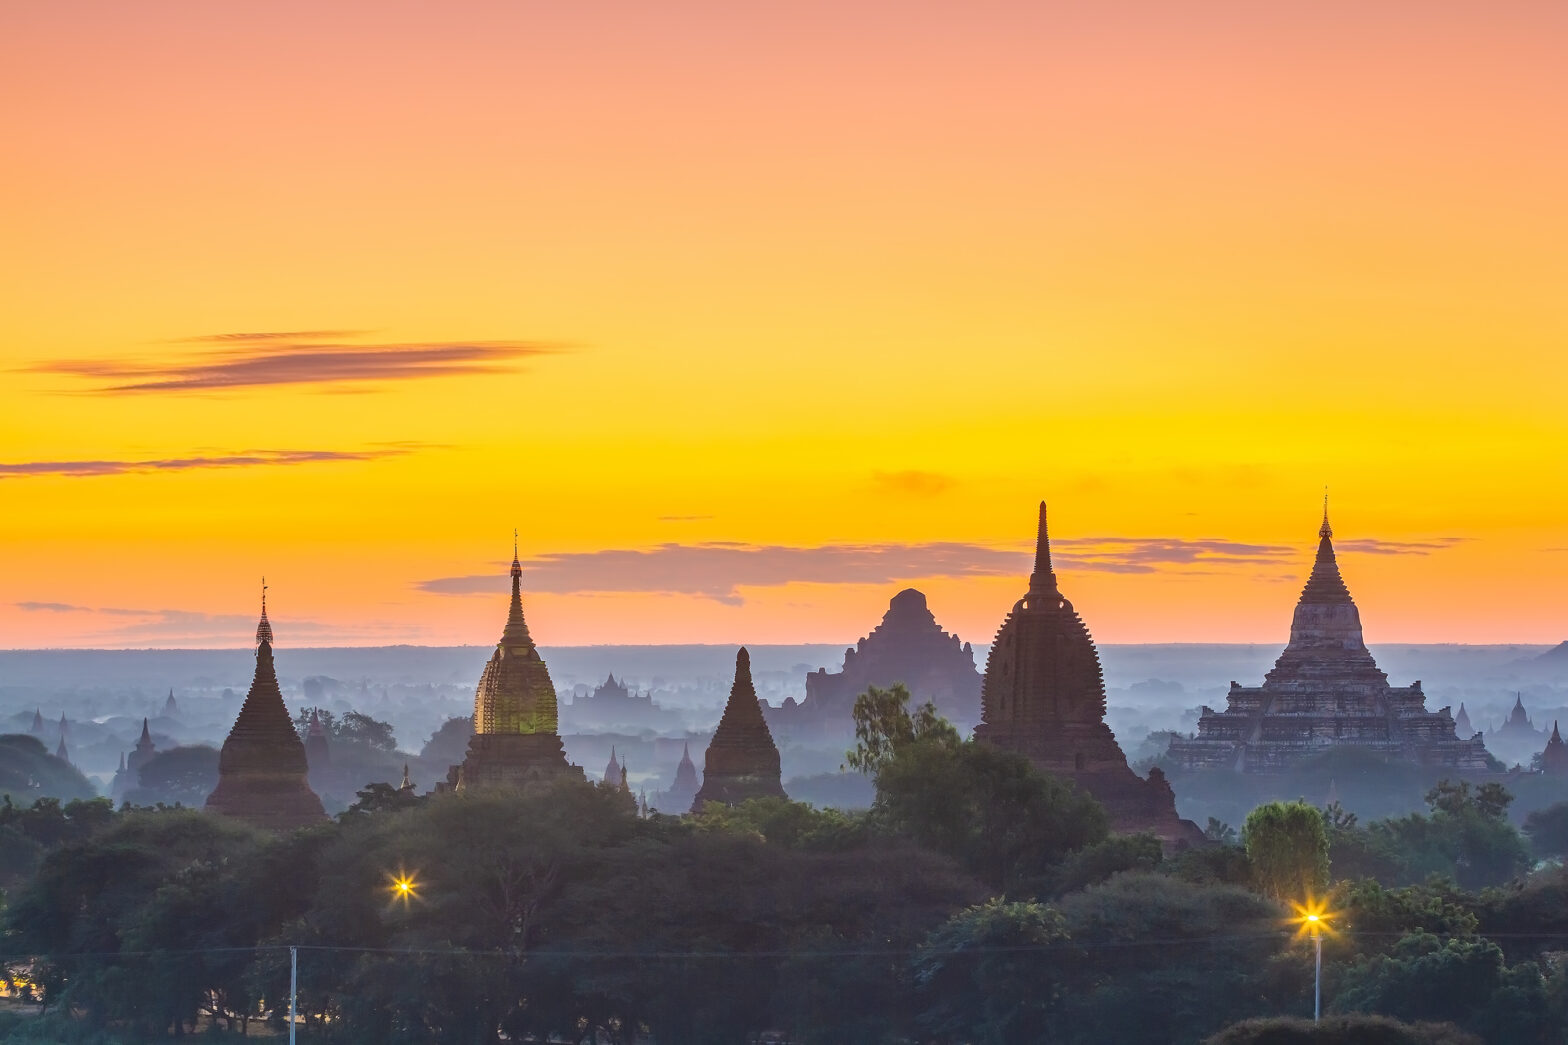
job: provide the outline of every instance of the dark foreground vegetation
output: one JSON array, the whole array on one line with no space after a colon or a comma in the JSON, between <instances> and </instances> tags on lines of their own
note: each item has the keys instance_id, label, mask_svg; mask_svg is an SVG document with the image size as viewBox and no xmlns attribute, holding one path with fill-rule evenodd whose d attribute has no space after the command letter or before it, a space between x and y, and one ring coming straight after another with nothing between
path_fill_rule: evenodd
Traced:
<instances>
[{"instance_id":1,"label":"dark foreground vegetation","mask_svg":"<svg viewBox=\"0 0 1568 1045\"><path fill-rule=\"evenodd\" d=\"M1239 831L1211 822L1212 847L1164 856L1152 837L1110 835L1097 803L1012 756L959 740L942 721L874 692L853 762L876 777L877 807L858 817L770 799L692 817L638 819L626 793L584 784L526 796L468 793L414 799L377 784L333 824L278 838L188 809L112 811L104 800L0 807L0 883L6 890L2 951L13 1001L0 1011L0 1041L121 1044L188 1035L276 1036L288 1011L289 947L298 947L300 1040L313 1043L653 1042L668 1045L770 1041L846 1043L1200 1042L1263 1043L1560 1042L1568 1030L1568 872L1532 861L1568 850L1568 806L1533 816L1528 839L1509 826L1503 789L1454 784L1432 790L1427 814L1362 825L1341 811L1280 802L1256 810ZM1324 940L1326 1021L1311 1025L1312 948L1290 922L1293 902L1326 898L1334 931Z\"/></svg>"}]
</instances>

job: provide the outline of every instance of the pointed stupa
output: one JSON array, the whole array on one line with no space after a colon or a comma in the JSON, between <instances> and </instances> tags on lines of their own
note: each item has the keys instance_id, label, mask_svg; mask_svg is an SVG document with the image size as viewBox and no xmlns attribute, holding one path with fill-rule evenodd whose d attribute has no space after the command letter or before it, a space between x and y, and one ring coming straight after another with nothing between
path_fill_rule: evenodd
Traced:
<instances>
[{"instance_id":1,"label":"pointed stupa","mask_svg":"<svg viewBox=\"0 0 1568 1045\"><path fill-rule=\"evenodd\" d=\"M309 767L314 771L328 768L331 764L331 751L330 742L324 724L321 720L318 708L312 708L304 744Z\"/></svg>"},{"instance_id":2,"label":"pointed stupa","mask_svg":"<svg viewBox=\"0 0 1568 1045\"><path fill-rule=\"evenodd\" d=\"M516 789L551 782L559 778L584 779L581 769L568 763L558 732L557 695L546 666L533 642L524 618L521 599L521 569L514 530L514 557L510 567L511 595L508 617L502 636L481 675L475 696L474 730L463 765L463 786L470 788L506 787ZM457 786L457 766L448 771L447 787Z\"/></svg>"},{"instance_id":3,"label":"pointed stupa","mask_svg":"<svg viewBox=\"0 0 1568 1045\"><path fill-rule=\"evenodd\" d=\"M610 786L618 784L620 776L620 764L617 759L615 746L612 745L609 761L602 779L603 784Z\"/></svg>"},{"instance_id":4,"label":"pointed stupa","mask_svg":"<svg viewBox=\"0 0 1568 1045\"><path fill-rule=\"evenodd\" d=\"M1100 660L1087 626L1060 590L1051 557L1046 503L1039 504L1035 557L1027 591L1003 620L991 647L982 684L982 720L975 730L976 740L1026 756L1037 768L1070 779L1091 792L1106 808L1115 829L1128 832L1150 831L1169 844L1199 844L1203 832L1177 816L1169 786L1162 777L1145 779L1135 775L1105 721L1106 697Z\"/></svg>"},{"instance_id":5,"label":"pointed stupa","mask_svg":"<svg viewBox=\"0 0 1568 1045\"><path fill-rule=\"evenodd\" d=\"M702 786L695 797L692 809L699 812L709 800L732 805L757 797L787 797L782 787L779 753L763 716L751 676L749 653L743 646L737 654L734 682L720 721L706 751Z\"/></svg>"},{"instance_id":6,"label":"pointed stupa","mask_svg":"<svg viewBox=\"0 0 1568 1045\"><path fill-rule=\"evenodd\" d=\"M165 717L173 717L178 715L179 711L178 705L174 695L174 690L170 688L162 713Z\"/></svg>"},{"instance_id":7,"label":"pointed stupa","mask_svg":"<svg viewBox=\"0 0 1568 1045\"><path fill-rule=\"evenodd\" d=\"M1468 740L1475 734L1463 701L1455 718L1455 734L1460 739Z\"/></svg>"},{"instance_id":8,"label":"pointed stupa","mask_svg":"<svg viewBox=\"0 0 1568 1045\"><path fill-rule=\"evenodd\" d=\"M1554 721L1552 732L1541 755L1541 768L1543 773L1554 776L1568 776L1568 744L1564 743L1558 728L1558 723Z\"/></svg>"},{"instance_id":9,"label":"pointed stupa","mask_svg":"<svg viewBox=\"0 0 1568 1045\"><path fill-rule=\"evenodd\" d=\"M409 769L409 765L405 763L401 782L398 789L399 792L406 795L414 795L416 789L414 784L411 779Z\"/></svg>"},{"instance_id":10,"label":"pointed stupa","mask_svg":"<svg viewBox=\"0 0 1568 1045\"><path fill-rule=\"evenodd\" d=\"M630 792L627 775L627 768L624 759L620 766L618 785L619 789L628 793Z\"/></svg>"},{"instance_id":11,"label":"pointed stupa","mask_svg":"<svg viewBox=\"0 0 1568 1045\"><path fill-rule=\"evenodd\" d=\"M64 735L62 735L57 745L55 753L55 757L70 765L70 761Z\"/></svg>"},{"instance_id":12,"label":"pointed stupa","mask_svg":"<svg viewBox=\"0 0 1568 1045\"><path fill-rule=\"evenodd\" d=\"M156 746L150 735L148 719L144 717L143 728L126 762L128 778L133 784L139 781L139 773L141 769L156 753Z\"/></svg>"},{"instance_id":13,"label":"pointed stupa","mask_svg":"<svg viewBox=\"0 0 1568 1045\"><path fill-rule=\"evenodd\" d=\"M45 728L45 721L42 717L41 713L41 709L35 709L35 716L32 724L31 731L35 735L43 732Z\"/></svg>"},{"instance_id":14,"label":"pointed stupa","mask_svg":"<svg viewBox=\"0 0 1568 1045\"><path fill-rule=\"evenodd\" d=\"M65 713L62 711L58 727L59 732L62 739L68 735L68 725Z\"/></svg>"},{"instance_id":15,"label":"pointed stupa","mask_svg":"<svg viewBox=\"0 0 1568 1045\"><path fill-rule=\"evenodd\" d=\"M278 684L273 661L273 632L266 613L264 584L262 610L256 633L256 666L253 681L236 720L220 752L218 785L206 800L206 809L270 830L290 830L327 819L322 803L307 782L308 767L305 749L293 725Z\"/></svg>"}]
</instances>

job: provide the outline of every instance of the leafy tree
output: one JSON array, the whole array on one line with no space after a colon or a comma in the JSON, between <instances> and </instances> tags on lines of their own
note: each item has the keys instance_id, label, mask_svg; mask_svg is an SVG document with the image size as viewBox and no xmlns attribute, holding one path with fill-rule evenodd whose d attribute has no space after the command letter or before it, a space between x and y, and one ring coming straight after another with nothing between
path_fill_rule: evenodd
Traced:
<instances>
[{"instance_id":1,"label":"leafy tree","mask_svg":"<svg viewBox=\"0 0 1568 1045\"><path fill-rule=\"evenodd\" d=\"M1211 816L1208 820L1204 830L1205 839L1222 845L1236 845L1239 841L1239 834L1231 825Z\"/></svg>"},{"instance_id":2,"label":"leafy tree","mask_svg":"<svg viewBox=\"0 0 1568 1045\"><path fill-rule=\"evenodd\" d=\"M750 799L734 807L715 802L708 803L703 811L692 816L692 823L698 828L748 836L791 848L841 849L865 840L864 817L847 815L836 809L819 810L808 804L775 797Z\"/></svg>"},{"instance_id":3,"label":"leafy tree","mask_svg":"<svg viewBox=\"0 0 1568 1045\"><path fill-rule=\"evenodd\" d=\"M1453 1025L1425 1022L1410 1024L1380 1016L1358 1014L1327 1017L1316 1023L1305 1018L1283 1017L1248 1020L1234 1025L1207 1039L1204 1045L1484 1045L1481 1039Z\"/></svg>"},{"instance_id":4,"label":"leafy tree","mask_svg":"<svg viewBox=\"0 0 1568 1045\"><path fill-rule=\"evenodd\" d=\"M1527 815L1524 825L1524 832L1529 839L1534 854L1539 858L1568 856L1568 802L1559 802L1543 809L1535 810Z\"/></svg>"},{"instance_id":5,"label":"leafy tree","mask_svg":"<svg viewBox=\"0 0 1568 1045\"><path fill-rule=\"evenodd\" d=\"M1473 898L1459 891L1449 882L1437 880L1421 885L1390 889L1371 879L1341 885L1332 904L1335 927L1355 935L1341 937L1344 947L1353 946L1363 952L1389 951L1405 934L1424 931L1445 936L1473 936L1480 922L1473 908Z\"/></svg>"},{"instance_id":6,"label":"leafy tree","mask_svg":"<svg viewBox=\"0 0 1568 1045\"><path fill-rule=\"evenodd\" d=\"M136 784L126 793L125 800L133 806L180 805L192 808L201 808L218 783L220 751L210 745L177 747L154 754L139 770Z\"/></svg>"},{"instance_id":7,"label":"leafy tree","mask_svg":"<svg viewBox=\"0 0 1568 1045\"><path fill-rule=\"evenodd\" d=\"M1116 874L1128 871L1152 871L1162 863L1162 848L1158 838L1150 834L1113 835L1068 855L1057 867L1052 876L1051 890L1055 896L1080 890L1107 880Z\"/></svg>"},{"instance_id":8,"label":"leafy tree","mask_svg":"<svg viewBox=\"0 0 1568 1045\"><path fill-rule=\"evenodd\" d=\"M876 797L871 816L871 823L952 858L998 893L1044 889L1053 865L1070 853L1107 837L1107 814L1093 797L1056 777L1038 771L1022 756L972 741L952 744L943 739L916 740L899 749L876 773Z\"/></svg>"},{"instance_id":9,"label":"leafy tree","mask_svg":"<svg viewBox=\"0 0 1568 1045\"><path fill-rule=\"evenodd\" d=\"M939 1040L994 1045L1051 1039L1053 1016L1063 984L1065 942L1069 939L1061 913L1038 903L1009 902L998 898L960 912L928 936L913 960L914 978L922 1000L920 1024Z\"/></svg>"},{"instance_id":10,"label":"leafy tree","mask_svg":"<svg viewBox=\"0 0 1568 1045\"><path fill-rule=\"evenodd\" d=\"M1283 910L1274 903L1242 887L1191 884L1159 873L1130 872L1056 901L1076 950L1066 961L1071 977L1063 994L1056 1034L1040 1040L1081 1045L1128 1041L1193 1041L1238 1017L1268 1014L1310 1004L1311 967L1305 951L1281 953Z\"/></svg>"},{"instance_id":11,"label":"leafy tree","mask_svg":"<svg viewBox=\"0 0 1568 1045\"><path fill-rule=\"evenodd\" d=\"M304 707L295 716L295 728L302 738L307 734L312 713L316 714L325 732L332 740L348 744L363 745L379 751L391 752L396 750L396 740L390 723L381 721L356 710L351 710L339 718L327 709Z\"/></svg>"},{"instance_id":12,"label":"leafy tree","mask_svg":"<svg viewBox=\"0 0 1568 1045\"><path fill-rule=\"evenodd\" d=\"M853 711L857 746L846 754L846 763L852 769L873 776L900 751L917 742L926 742L949 748L956 747L960 738L955 728L938 714L933 703L928 701L911 714L908 707L911 697L904 683L896 683L888 689L872 686L857 697Z\"/></svg>"},{"instance_id":13,"label":"leafy tree","mask_svg":"<svg viewBox=\"0 0 1568 1045\"><path fill-rule=\"evenodd\" d=\"M1434 874L1454 878L1462 887L1472 890L1500 884L1524 872L1531 862L1524 840L1506 819L1506 810L1513 797L1497 782L1488 782L1476 788L1466 781L1455 783L1444 780L1426 794L1431 815L1414 815L1376 822L1368 826L1369 848L1383 854L1396 868L1387 876L1397 884L1421 881Z\"/></svg>"},{"instance_id":14,"label":"leafy tree","mask_svg":"<svg viewBox=\"0 0 1568 1045\"><path fill-rule=\"evenodd\" d=\"M421 760L437 765L452 765L461 762L465 758L467 746L474 732L472 716L449 717L426 742L419 754Z\"/></svg>"},{"instance_id":15,"label":"leafy tree","mask_svg":"<svg viewBox=\"0 0 1568 1045\"><path fill-rule=\"evenodd\" d=\"M1359 959L1342 972L1332 1004L1338 1010L1373 1011L1405 1019L1425 1018L1450 1021L1496 1041L1540 1040L1550 1025L1545 980L1532 962L1509 968L1498 945L1480 937L1448 938L1417 931L1401 939L1390 952Z\"/></svg>"},{"instance_id":16,"label":"leafy tree","mask_svg":"<svg viewBox=\"0 0 1568 1045\"><path fill-rule=\"evenodd\" d=\"M1254 809L1246 819L1242 832L1242 839L1258 887L1266 894L1278 900L1300 902L1324 895L1328 884L1329 848L1323 815L1310 805L1298 802L1269 802Z\"/></svg>"},{"instance_id":17,"label":"leafy tree","mask_svg":"<svg viewBox=\"0 0 1568 1045\"><path fill-rule=\"evenodd\" d=\"M0 735L0 795L10 795L20 803L43 797L65 800L89 799L97 796L97 790L87 778L71 764L54 756L36 737L22 734Z\"/></svg>"}]
</instances>

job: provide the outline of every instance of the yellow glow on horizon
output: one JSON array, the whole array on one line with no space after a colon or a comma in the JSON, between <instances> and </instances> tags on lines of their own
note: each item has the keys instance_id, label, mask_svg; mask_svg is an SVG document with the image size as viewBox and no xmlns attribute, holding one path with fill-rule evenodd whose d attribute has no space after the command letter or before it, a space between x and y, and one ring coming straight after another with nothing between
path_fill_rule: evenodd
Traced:
<instances>
[{"instance_id":1,"label":"yellow glow on horizon","mask_svg":"<svg viewBox=\"0 0 1568 1045\"><path fill-rule=\"evenodd\" d=\"M1059 570L1062 584L1101 642L1284 642L1329 483L1338 538L1384 543L1340 558L1372 642L1559 642L1568 616L1568 319L1561 290L1568 267L1568 94L1546 9L1425 11L1418 25L1370 5L1322 4L1234 19L1138 0L1072 11L1005 3L985 18L933 3L643 12L459 2L453 13L346 1L303 17L296 6L172 4L30 7L0 33L0 70L18 98L0 190L10 204L0 259L0 646L245 646L257 575L274 577L280 645L494 643L505 599L429 592L432 579L504 573L514 524L530 557L729 544L786 549L943 543L1027 549L1037 499L1049 498L1061 537L1288 546L1258 562L1128 561ZM1027 581L1026 559L1015 574L951 572L826 580L818 573L694 594L628 576L620 587L526 592L530 626L542 644L853 641L869 631L899 587L920 586L945 628L986 643ZM308 367L301 359L388 346L545 346L550 350L418 375ZM254 354L243 384L179 379ZM148 372L179 371L172 388L125 390Z\"/></svg>"}]
</instances>

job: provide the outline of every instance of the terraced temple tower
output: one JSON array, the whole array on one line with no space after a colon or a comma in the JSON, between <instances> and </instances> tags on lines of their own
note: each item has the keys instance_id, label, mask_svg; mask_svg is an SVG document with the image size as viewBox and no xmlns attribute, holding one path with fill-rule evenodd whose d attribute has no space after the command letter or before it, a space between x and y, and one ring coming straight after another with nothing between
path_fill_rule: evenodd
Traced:
<instances>
[{"instance_id":1,"label":"terraced temple tower","mask_svg":"<svg viewBox=\"0 0 1568 1045\"><path fill-rule=\"evenodd\" d=\"M291 830L327 819L322 803L308 783L306 751L293 725L278 684L273 659L273 633L266 611L264 586L262 610L256 633L256 666L253 681L235 723L221 749L218 785L206 800L205 809L271 830Z\"/></svg>"},{"instance_id":2,"label":"terraced temple tower","mask_svg":"<svg viewBox=\"0 0 1568 1045\"><path fill-rule=\"evenodd\" d=\"M1490 764L1480 734L1456 736L1456 725L1447 708L1428 713L1419 680L1406 687L1392 687L1364 642L1359 612L1341 575L1332 542L1326 503L1315 561L1294 612L1288 643L1261 686L1244 687L1232 681L1225 711L1202 707L1196 737L1172 740L1168 755L1184 768L1222 768L1248 772L1280 771L1336 746L1356 747L1415 764L1485 772Z\"/></svg>"}]
</instances>

